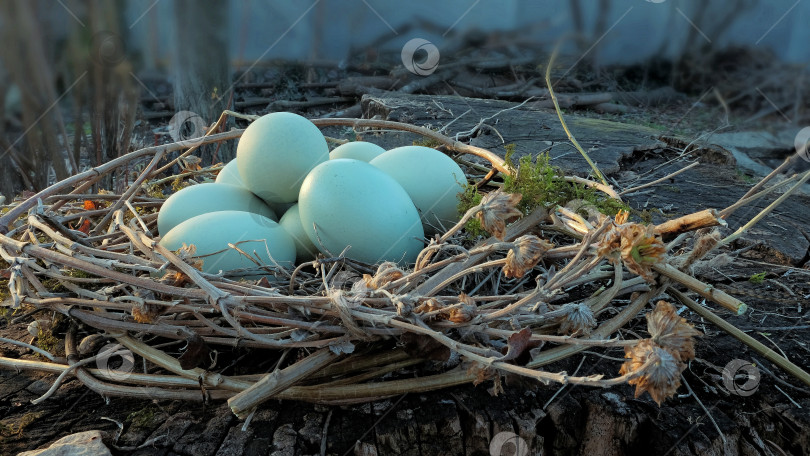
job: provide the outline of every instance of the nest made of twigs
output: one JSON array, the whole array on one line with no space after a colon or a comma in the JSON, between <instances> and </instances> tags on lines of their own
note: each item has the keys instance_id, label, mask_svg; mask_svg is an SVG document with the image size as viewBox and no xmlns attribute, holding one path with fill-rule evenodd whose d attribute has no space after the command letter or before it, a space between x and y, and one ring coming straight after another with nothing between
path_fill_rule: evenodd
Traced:
<instances>
[{"instance_id":1,"label":"nest made of twigs","mask_svg":"<svg viewBox=\"0 0 810 456\"><path fill-rule=\"evenodd\" d=\"M11 306L50 311L69 318L64 340L65 359L36 348L48 361L0 360L3 366L61 373L50 394L67 374L74 374L86 385L102 395L193 400L227 399L235 414L245 418L260 402L272 398L328 403L364 402L407 392L427 391L458 384L492 382L491 392L500 391L502 375L519 375L542 381L605 387L629 382L659 402L674 393L686 361L694 356L694 330L664 302L647 315L650 338L626 340L612 337L674 280L696 291L707 286L670 265L661 237L720 223L714 211L704 211L654 228L594 214L589 220L567 208L539 208L526 215L514 209L521 196L492 190L445 235L428 240L415 265L405 268L389 263L366 265L341 256L305 263L292 272L262 264L257 271L274 276L274 280L242 281L199 271L193 248L172 252L156 243L156 211L163 199L148 192L156 186L212 178L220 167L201 168L191 159L177 176L163 174L202 144L236 139L241 129L202 137L190 148L183 142L143 149L56 184L26 200L15 202L0 220L0 255L8 265ZM624 347L628 361L604 374L581 377L542 370L543 366L591 347ZM395 122L328 118L315 124L391 128L422 134L457 152L475 154L490 161L494 169L509 172L502 160L490 152L463 144L430 130ZM138 160L146 166L122 194L89 194L90 187L107 173L131 169ZM464 235L462 223L473 216L495 236L472 243ZM713 299L736 311L745 305L715 290ZM238 349L251 349L227 365L216 357ZM186 150L182 155L159 168L167 152ZM592 182L594 187L616 197L610 188ZM122 365L113 367L111 360L120 358Z\"/></svg>"}]
</instances>

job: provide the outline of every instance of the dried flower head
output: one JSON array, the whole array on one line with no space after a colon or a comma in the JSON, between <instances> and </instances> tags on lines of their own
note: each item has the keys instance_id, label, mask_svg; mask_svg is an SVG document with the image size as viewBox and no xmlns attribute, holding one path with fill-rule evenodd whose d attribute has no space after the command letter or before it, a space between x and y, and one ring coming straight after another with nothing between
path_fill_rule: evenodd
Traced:
<instances>
[{"instance_id":1,"label":"dried flower head","mask_svg":"<svg viewBox=\"0 0 810 456\"><path fill-rule=\"evenodd\" d=\"M654 310L646 315L648 330L654 343L668 351L682 363L695 358L694 337L703 335L682 317L677 314L674 306L666 301L659 301Z\"/></svg>"},{"instance_id":2,"label":"dried flower head","mask_svg":"<svg viewBox=\"0 0 810 456\"><path fill-rule=\"evenodd\" d=\"M182 171L197 171L202 169L201 165L202 159L199 157L192 155L184 157L179 160L181 165Z\"/></svg>"},{"instance_id":3,"label":"dried flower head","mask_svg":"<svg viewBox=\"0 0 810 456\"><path fill-rule=\"evenodd\" d=\"M501 241L505 236L505 230L506 222L509 218L522 215L522 213L516 207L523 195L517 193L506 193L500 190L495 190L483 196L480 204L481 209L476 215L484 230L490 233Z\"/></svg>"},{"instance_id":4,"label":"dried flower head","mask_svg":"<svg viewBox=\"0 0 810 456\"><path fill-rule=\"evenodd\" d=\"M621 235L617 228L613 227L604 234L596 246L598 255L606 258L613 263L618 259L618 253L621 249Z\"/></svg>"},{"instance_id":5,"label":"dried flower head","mask_svg":"<svg viewBox=\"0 0 810 456\"><path fill-rule=\"evenodd\" d=\"M189 264L196 269L201 270L203 265L203 260L199 258L195 257L196 250L196 246L193 244L186 245L188 244L183 243L182 247L174 253L183 261Z\"/></svg>"},{"instance_id":6,"label":"dried flower head","mask_svg":"<svg viewBox=\"0 0 810 456\"><path fill-rule=\"evenodd\" d=\"M652 265L660 263L663 259L666 249L662 241L656 235L653 226L646 226L635 223L626 223L613 228L604 235L597 248L597 253L615 263L617 259L616 252L620 252L620 256L627 269L641 276L648 280L652 280L651 271Z\"/></svg>"},{"instance_id":7,"label":"dried flower head","mask_svg":"<svg viewBox=\"0 0 810 456\"><path fill-rule=\"evenodd\" d=\"M524 235L515 240L512 247L507 254L506 262L503 268L504 275L507 277L522 277L525 273L536 265L542 257L543 253L550 249L554 245L533 235Z\"/></svg>"},{"instance_id":8,"label":"dried flower head","mask_svg":"<svg viewBox=\"0 0 810 456\"><path fill-rule=\"evenodd\" d=\"M597 323L594 314L590 307L583 303L571 304L564 305L562 310L567 311L562 318L558 332L567 335L590 335L592 329L596 327Z\"/></svg>"},{"instance_id":9,"label":"dried flower head","mask_svg":"<svg viewBox=\"0 0 810 456\"><path fill-rule=\"evenodd\" d=\"M444 307L437 299L433 298L428 298L420 303L413 311L420 314L434 312L442 310Z\"/></svg>"},{"instance_id":10,"label":"dried flower head","mask_svg":"<svg viewBox=\"0 0 810 456\"><path fill-rule=\"evenodd\" d=\"M629 218L629 211L625 210L619 210L617 214L615 216L615 224L618 225L626 224Z\"/></svg>"},{"instance_id":11,"label":"dried flower head","mask_svg":"<svg viewBox=\"0 0 810 456\"><path fill-rule=\"evenodd\" d=\"M178 271L168 271L159 280L159 282L172 286L177 287L182 287L188 283L192 283L189 277L185 273Z\"/></svg>"},{"instance_id":12,"label":"dried flower head","mask_svg":"<svg viewBox=\"0 0 810 456\"><path fill-rule=\"evenodd\" d=\"M144 301L136 301L131 309L131 313L135 321L139 323L153 323L160 314L162 308L156 305L147 303Z\"/></svg>"},{"instance_id":13,"label":"dried flower head","mask_svg":"<svg viewBox=\"0 0 810 456\"><path fill-rule=\"evenodd\" d=\"M462 305L450 308L448 319L449 320L455 323L463 323L471 321L477 313L477 307L473 298L462 292L459 296L459 303Z\"/></svg>"},{"instance_id":14,"label":"dried flower head","mask_svg":"<svg viewBox=\"0 0 810 456\"><path fill-rule=\"evenodd\" d=\"M637 372L637 376L627 382L631 385L636 385L635 397L638 397L646 391L659 406L666 399L673 396L680 384L680 375L686 367L684 363L677 360L671 353L655 344L650 339L644 339L635 345L625 348L625 357L629 359L622 366L620 370L621 375Z\"/></svg>"},{"instance_id":15,"label":"dried flower head","mask_svg":"<svg viewBox=\"0 0 810 456\"><path fill-rule=\"evenodd\" d=\"M363 279L367 288L372 289L378 289L404 276L404 271L398 268L396 264L392 262L383 262L378 268L374 276L373 277L368 274L363 274Z\"/></svg>"}]
</instances>

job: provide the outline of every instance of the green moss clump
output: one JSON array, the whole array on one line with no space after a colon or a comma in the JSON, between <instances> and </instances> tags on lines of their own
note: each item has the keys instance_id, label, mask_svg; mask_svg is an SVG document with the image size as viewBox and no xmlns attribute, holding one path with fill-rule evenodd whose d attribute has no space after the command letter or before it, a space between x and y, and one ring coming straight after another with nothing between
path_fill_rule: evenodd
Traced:
<instances>
[{"instance_id":1,"label":"green moss clump","mask_svg":"<svg viewBox=\"0 0 810 456\"><path fill-rule=\"evenodd\" d=\"M125 421L129 423L134 427L147 427L154 423L158 410L152 406L148 406L144 408L131 413L126 417Z\"/></svg>"},{"instance_id":2,"label":"green moss clump","mask_svg":"<svg viewBox=\"0 0 810 456\"><path fill-rule=\"evenodd\" d=\"M663 213L660 209L656 208L650 209L644 209L640 211L636 210L631 210L632 214L639 217L644 224L649 224L653 223L653 218L655 214L663 215Z\"/></svg>"},{"instance_id":3,"label":"green moss clump","mask_svg":"<svg viewBox=\"0 0 810 456\"><path fill-rule=\"evenodd\" d=\"M473 184L464 184L464 191L458 194L459 203L458 204L458 208L459 216L463 216L469 209L479 204L481 201L483 195L479 192L477 186ZM469 236L473 238L486 234L478 219L473 217L466 223L464 228Z\"/></svg>"},{"instance_id":4,"label":"green moss clump","mask_svg":"<svg viewBox=\"0 0 810 456\"><path fill-rule=\"evenodd\" d=\"M53 354L57 348L59 344L59 340L53 334L52 329L44 329L40 327L38 333L36 342L36 346L43 350Z\"/></svg>"},{"instance_id":5,"label":"green moss clump","mask_svg":"<svg viewBox=\"0 0 810 456\"><path fill-rule=\"evenodd\" d=\"M57 278L53 278L42 280L42 284L49 292L54 293L60 293L68 291Z\"/></svg>"},{"instance_id":6,"label":"green moss clump","mask_svg":"<svg viewBox=\"0 0 810 456\"><path fill-rule=\"evenodd\" d=\"M164 194L164 188L159 185L155 184L151 184L146 188L146 193L149 197L161 199L165 199L167 198Z\"/></svg>"},{"instance_id":7,"label":"green moss clump","mask_svg":"<svg viewBox=\"0 0 810 456\"><path fill-rule=\"evenodd\" d=\"M191 184L187 181L183 181L180 176L177 176L172 182L171 187L174 193L180 190L189 186Z\"/></svg>"},{"instance_id":8,"label":"green moss clump","mask_svg":"<svg viewBox=\"0 0 810 456\"><path fill-rule=\"evenodd\" d=\"M444 144L430 137L426 137L424 138L415 140L411 143L415 146L421 146L431 148L435 148Z\"/></svg>"},{"instance_id":9,"label":"green moss clump","mask_svg":"<svg viewBox=\"0 0 810 456\"><path fill-rule=\"evenodd\" d=\"M21 438L23 435L26 428L31 424L44 415L45 412L28 412L18 419L10 419L0 423L0 442L5 441L7 438L12 437Z\"/></svg>"},{"instance_id":10,"label":"green moss clump","mask_svg":"<svg viewBox=\"0 0 810 456\"><path fill-rule=\"evenodd\" d=\"M67 268L61 272L63 273L63 274L71 277L78 278L89 278L93 277L92 275L82 270L74 268Z\"/></svg>"},{"instance_id":11,"label":"green moss clump","mask_svg":"<svg viewBox=\"0 0 810 456\"><path fill-rule=\"evenodd\" d=\"M527 215L539 206L550 208L559 205L563 205L572 200L583 200L592 204L601 212L612 217L621 210L629 210L629 206L602 194L595 189L576 183L566 181L559 169L550 165L550 159L548 153L539 154L533 161L530 155L522 156L516 165L511 158L516 147L511 144L506 146L506 154L505 159L507 166L511 171L511 175L505 177L503 188L505 192L522 194L522 198L517 208Z\"/></svg>"},{"instance_id":12,"label":"green moss clump","mask_svg":"<svg viewBox=\"0 0 810 456\"><path fill-rule=\"evenodd\" d=\"M749 282L753 283L754 284L762 284L764 281L767 274L767 270L763 272L754 274L749 278Z\"/></svg>"},{"instance_id":13,"label":"green moss clump","mask_svg":"<svg viewBox=\"0 0 810 456\"><path fill-rule=\"evenodd\" d=\"M0 276L0 302L2 302L9 298L10 298L9 285L10 280L1 275ZM8 270L9 264L0 258L0 271L4 270ZM3 309L5 308L0 308L0 310Z\"/></svg>"},{"instance_id":14,"label":"green moss clump","mask_svg":"<svg viewBox=\"0 0 810 456\"><path fill-rule=\"evenodd\" d=\"M514 143L506 145L505 162L511 173L504 177L502 191L509 193L519 193L523 196L517 208L524 214L528 214L538 207L552 208L558 205L562 206L572 200L582 200L591 204L601 212L609 216L614 216L621 210L630 210L629 206L605 195L595 189L576 183L566 181L558 168L551 166L548 153L539 154L534 160L528 155L521 157L516 165L512 159L515 149ZM483 195L475 185L465 184L463 192L459 193L458 211L461 216L471 208L479 204ZM477 218L472 218L465 226L466 232L472 237L486 234Z\"/></svg>"}]
</instances>

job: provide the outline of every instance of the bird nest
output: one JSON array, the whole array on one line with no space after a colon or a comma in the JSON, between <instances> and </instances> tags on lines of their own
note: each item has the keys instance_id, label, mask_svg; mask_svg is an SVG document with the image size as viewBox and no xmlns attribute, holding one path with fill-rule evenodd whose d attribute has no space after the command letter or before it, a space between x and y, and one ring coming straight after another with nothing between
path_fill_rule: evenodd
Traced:
<instances>
[{"instance_id":1,"label":"bird nest","mask_svg":"<svg viewBox=\"0 0 810 456\"><path fill-rule=\"evenodd\" d=\"M656 226L629 222L624 212L612 218L589 209L539 206L526 213L515 208L522 195L482 187L483 199L464 214L459 224L427 241L415 264L403 268L391 263L370 265L351 260L351 256L322 257L289 270L258 263L261 280L247 281L202 272L192 246L172 252L158 244L156 221L162 198L153 190L212 178L221 167L200 168L191 154L203 144L237 139L243 130L234 130L197 139L139 150L58 183L29 198L6 207L0 225L0 254L5 261L14 321L32 320L32 334L41 338L47 332L65 341L47 349L20 341L2 340L27 347L40 354L39 360L1 359L4 367L61 374L43 401L71 374L100 395L153 399L226 400L235 414L246 418L260 403L271 398L337 404L369 401L409 392L422 392L467 383L484 384L497 395L505 376L518 375L542 382L606 387L628 383L660 402L674 393L686 362L694 356L694 337L700 335L662 299L646 312L648 337L637 338L620 331L668 289L686 287L736 312L744 311L744 304L682 272L720 240L706 228L690 250L677 257L667 252L690 237L687 232L723 223L714 211L707 210ZM388 121L322 118L316 125L394 129L423 135L458 155L473 154L489 161L493 171L514 172L494 153L455 141L429 129ZM584 350L623 347L627 361L605 366L602 374L580 376L547 370L543 367ZM94 185L109 174L135 180L120 193L90 191ZM620 198L610 187L583 179L558 176L596 189L611 198ZM473 218L492 236L472 238L463 227ZM166 175L175 163L186 164L178 175ZM166 164L168 153L183 151ZM37 320L36 315L58 316Z\"/></svg>"}]
</instances>

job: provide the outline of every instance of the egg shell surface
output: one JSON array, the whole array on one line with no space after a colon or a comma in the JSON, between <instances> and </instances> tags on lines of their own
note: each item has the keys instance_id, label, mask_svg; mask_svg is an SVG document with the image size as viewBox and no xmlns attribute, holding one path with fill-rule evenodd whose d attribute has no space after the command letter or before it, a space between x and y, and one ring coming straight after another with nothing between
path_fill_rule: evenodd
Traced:
<instances>
[{"instance_id":1,"label":"egg shell surface","mask_svg":"<svg viewBox=\"0 0 810 456\"><path fill-rule=\"evenodd\" d=\"M291 203L296 201L304 178L315 166L329 159L329 150L325 139L318 128L306 118L292 113L278 112L262 116L249 125L241 137L237 146L237 161L239 173L247 188L268 203Z\"/></svg>"},{"instance_id":2,"label":"egg shell surface","mask_svg":"<svg viewBox=\"0 0 810 456\"><path fill-rule=\"evenodd\" d=\"M235 185L245 187L245 186L238 169L238 165L235 159L225 165L220 171L215 180L215 183L219 183Z\"/></svg>"},{"instance_id":3,"label":"egg shell surface","mask_svg":"<svg viewBox=\"0 0 810 456\"><path fill-rule=\"evenodd\" d=\"M412 263L422 248L424 234L418 212L404 189L392 178L377 168L359 160L347 159L334 159L318 165L304 180L299 197L299 211L303 227L313 244L326 254L339 255L347 246L351 246L346 255L350 258L372 264L386 261Z\"/></svg>"},{"instance_id":4,"label":"egg shell surface","mask_svg":"<svg viewBox=\"0 0 810 456\"><path fill-rule=\"evenodd\" d=\"M303 225L301 221L298 204L295 204L286 211L280 219L279 223L286 231L293 240L296 248L296 258L298 262L310 260L316 257L318 250L304 230Z\"/></svg>"},{"instance_id":5,"label":"egg shell surface","mask_svg":"<svg viewBox=\"0 0 810 456\"><path fill-rule=\"evenodd\" d=\"M248 212L258 214L273 220L278 220L273 210L259 198L243 187L228 184L204 183L183 188L170 196L163 204L159 212L157 224L159 233L163 235L179 224L198 215L214 212L231 210Z\"/></svg>"},{"instance_id":6,"label":"egg shell surface","mask_svg":"<svg viewBox=\"0 0 810 456\"><path fill-rule=\"evenodd\" d=\"M375 144L365 141L353 141L341 145L337 147L330 152L330 159L346 158L369 162L373 159L386 152L385 149Z\"/></svg>"},{"instance_id":7,"label":"egg shell surface","mask_svg":"<svg viewBox=\"0 0 810 456\"><path fill-rule=\"evenodd\" d=\"M184 244L196 246L196 257L225 250L214 255L203 257L203 272L215 273L243 268L256 268L255 264L236 250L228 247L228 243L236 244L243 251L251 255L256 255L264 265L274 266L274 262L288 268L293 265L296 253L293 241L283 228L273 220L256 214L240 211L221 211L199 215L181 223L162 237L159 244L171 250L180 249Z\"/></svg>"},{"instance_id":8,"label":"egg shell surface","mask_svg":"<svg viewBox=\"0 0 810 456\"><path fill-rule=\"evenodd\" d=\"M370 164L380 169L397 181L407 192L419 211L426 232L431 233L441 231L441 227L448 228L454 225L459 219L458 208L458 194L464 191L463 185L467 182L463 172L456 162L446 155L434 149L421 146L405 146L392 149L372 160Z\"/></svg>"},{"instance_id":9,"label":"egg shell surface","mask_svg":"<svg viewBox=\"0 0 810 456\"><path fill-rule=\"evenodd\" d=\"M240 174L239 175L237 160L233 159L224 167L217 176L216 181L214 182L240 186L246 188ZM284 214L296 202L284 203L269 203L265 202L273 211L274 214Z\"/></svg>"}]
</instances>

